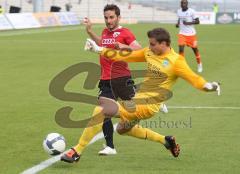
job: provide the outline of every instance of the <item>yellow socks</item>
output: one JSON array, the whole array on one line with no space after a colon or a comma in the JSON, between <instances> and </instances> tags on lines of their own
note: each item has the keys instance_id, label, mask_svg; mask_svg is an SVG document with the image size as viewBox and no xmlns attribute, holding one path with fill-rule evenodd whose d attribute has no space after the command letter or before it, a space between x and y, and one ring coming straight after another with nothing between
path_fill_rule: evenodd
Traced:
<instances>
[{"instance_id":1,"label":"yellow socks","mask_svg":"<svg viewBox=\"0 0 240 174\"><path fill-rule=\"evenodd\" d=\"M161 144L165 144L166 143L165 140L165 136L159 134L147 128L144 128L139 125L135 125L131 130L125 133L127 135L142 139L146 139L151 141L160 142Z\"/></svg>"},{"instance_id":2,"label":"yellow socks","mask_svg":"<svg viewBox=\"0 0 240 174\"><path fill-rule=\"evenodd\" d=\"M88 125L89 126L85 128L79 140L79 143L73 148L78 152L76 153L81 154L84 149L92 139L95 135L101 131L102 131L102 126L104 118L104 114L102 112L102 108L98 106L96 107L95 108L93 114L93 118L89 121Z\"/></svg>"}]
</instances>

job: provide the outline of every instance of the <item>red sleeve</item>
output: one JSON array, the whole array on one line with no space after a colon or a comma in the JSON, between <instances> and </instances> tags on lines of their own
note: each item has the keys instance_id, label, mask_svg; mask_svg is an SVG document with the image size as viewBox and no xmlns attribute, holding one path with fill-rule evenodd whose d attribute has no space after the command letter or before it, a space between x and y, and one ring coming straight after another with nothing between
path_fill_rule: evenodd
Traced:
<instances>
[{"instance_id":1,"label":"red sleeve","mask_svg":"<svg viewBox=\"0 0 240 174\"><path fill-rule=\"evenodd\" d=\"M125 33L125 37L124 40L127 45L130 45L133 41L137 40L136 39L134 35L130 30L126 29L125 28L125 32L123 33Z\"/></svg>"}]
</instances>

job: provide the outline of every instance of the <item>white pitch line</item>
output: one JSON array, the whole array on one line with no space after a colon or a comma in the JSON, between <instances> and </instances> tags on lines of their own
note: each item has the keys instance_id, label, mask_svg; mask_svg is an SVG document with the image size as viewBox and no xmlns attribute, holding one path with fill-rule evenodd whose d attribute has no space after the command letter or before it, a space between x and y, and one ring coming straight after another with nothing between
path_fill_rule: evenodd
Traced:
<instances>
[{"instance_id":1,"label":"white pitch line","mask_svg":"<svg viewBox=\"0 0 240 174\"><path fill-rule=\"evenodd\" d=\"M240 43L239 41L225 41L227 42L223 41L199 41L199 43L208 44L217 44L230 45L228 44L233 45L239 45Z\"/></svg>"},{"instance_id":2,"label":"white pitch line","mask_svg":"<svg viewBox=\"0 0 240 174\"><path fill-rule=\"evenodd\" d=\"M221 107L207 106L167 106L168 108L175 109L226 109L235 110L239 110L240 108L240 107L231 107L227 106L225 107Z\"/></svg>"},{"instance_id":3,"label":"white pitch line","mask_svg":"<svg viewBox=\"0 0 240 174\"><path fill-rule=\"evenodd\" d=\"M35 174L49 167L55 163L61 160L60 159L61 154L56 156L55 156L38 164L39 165L36 165L26 170L19 174ZM94 135L94 137L90 142L88 145L90 145L103 138L104 138L103 132L98 133L95 137ZM117 124L118 123L114 124L114 131L116 131ZM64 154L66 152L65 150Z\"/></svg>"}]
</instances>

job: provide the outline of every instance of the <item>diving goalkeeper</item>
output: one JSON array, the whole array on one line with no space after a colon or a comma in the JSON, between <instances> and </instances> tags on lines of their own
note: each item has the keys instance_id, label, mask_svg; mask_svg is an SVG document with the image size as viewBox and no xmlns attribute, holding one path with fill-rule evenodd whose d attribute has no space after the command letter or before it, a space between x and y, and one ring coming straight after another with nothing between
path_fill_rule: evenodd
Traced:
<instances>
[{"instance_id":1,"label":"diving goalkeeper","mask_svg":"<svg viewBox=\"0 0 240 174\"><path fill-rule=\"evenodd\" d=\"M179 77L182 78L188 82L194 87L200 90L208 92L217 91L218 95L220 95L220 85L216 82L208 82L202 77L196 74L190 69L185 60L185 58L175 52L170 45L171 41L169 32L162 28L156 28L147 32L149 40L149 47L135 51L124 51L122 52L106 48L100 47L92 40L88 39L85 48L87 50L95 52L116 61L137 62L147 62L148 71L144 80L131 103L117 102L109 102L110 104L105 107L97 107L94 112L95 114L80 138L77 145L61 156L61 160L67 162L72 163L78 161L84 149L96 134L101 131L102 122L104 119L104 115L118 115L120 118L117 128L117 132L122 135L126 135L138 138L152 141L163 144L171 152L174 157L178 157L180 152L180 146L177 144L174 136L165 136L153 131L150 129L141 127L138 123L141 120L150 118L159 111L161 103L172 96L170 89Z\"/></svg>"}]
</instances>

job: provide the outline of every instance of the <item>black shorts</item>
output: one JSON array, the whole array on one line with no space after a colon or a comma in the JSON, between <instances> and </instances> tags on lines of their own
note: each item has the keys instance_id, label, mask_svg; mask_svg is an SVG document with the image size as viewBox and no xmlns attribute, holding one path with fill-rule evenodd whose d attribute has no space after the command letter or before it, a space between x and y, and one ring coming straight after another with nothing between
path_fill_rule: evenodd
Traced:
<instances>
[{"instance_id":1,"label":"black shorts","mask_svg":"<svg viewBox=\"0 0 240 174\"><path fill-rule=\"evenodd\" d=\"M109 80L100 80L98 87L100 91L99 92L99 97L104 97L116 100L119 98L123 100L130 100L135 94L135 87L134 82L130 76L124 76L126 77L122 77Z\"/></svg>"}]
</instances>

